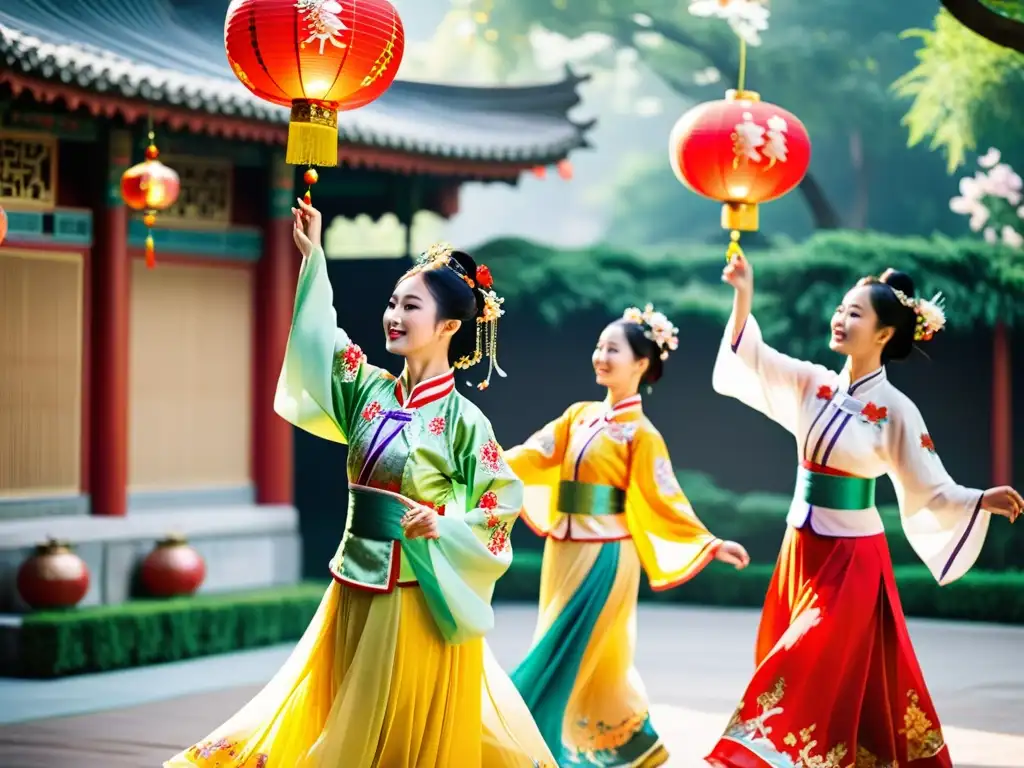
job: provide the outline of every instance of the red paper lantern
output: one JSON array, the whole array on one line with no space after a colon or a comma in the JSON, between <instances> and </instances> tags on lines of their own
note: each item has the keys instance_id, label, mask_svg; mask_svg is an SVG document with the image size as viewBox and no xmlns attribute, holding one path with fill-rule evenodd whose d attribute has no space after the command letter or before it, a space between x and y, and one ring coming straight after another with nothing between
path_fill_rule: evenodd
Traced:
<instances>
[{"instance_id":1,"label":"red paper lantern","mask_svg":"<svg viewBox=\"0 0 1024 768\"><path fill-rule=\"evenodd\" d=\"M0 207L0 244L2 244L6 236L8 229L8 221L6 213L2 207Z\"/></svg>"},{"instance_id":2,"label":"red paper lantern","mask_svg":"<svg viewBox=\"0 0 1024 768\"><path fill-rule=\"evenodd\" d=\"M564 159L558 162L556 169L559 176L564 180L572 180L574 173L574 169L572 163L568 159Z\"/></svg>"},{"instance_id":3,"label":"red paper lantern","mask_svg":"<svg viewBox=\"0 0 1024 768\"><path fill-rule=\"evenodd\" d=\"M36 547L35 553L20 566L17 574L16 583L19 594L28 605L35 609L67 608L77 605L87 593L90 581L90 574L85 562L64 543L52 539Z\"/></svg>"},{"instance_id":4,"label":"red paper lantern","mask_svg":"<svg viewBox=\"0 0 1024 768\"><path fill-rule=\"evenodd\" d=\"M291 107L286 162L299 165L336 166L338 161L337 112L356 109L376 100L392 84L404 54L404 28L396 10L387 0L232 0L225 19L225 44L228 61L239 80L260 99Z\"/></svg>"},{"instance_id":5,"label":"red paper lantern","mask_svg":"<svg viewBox=\"0 0 1024 768\"><path fill-rule=\"evenodd\" d=\"M729 90L725 99L697 105L679 119L671 132L669 147L670 161L678 179L697 194L723 202L721 221L723 229L733 230L733 242L738 241L740 231L757 231L759 222L758 205L779 198L794 189L804 177L809 167L811 148L809 136L801 121L785 109L761 100L756 92Z\"/></svg>"},{"instance_id":6,"label":"red paper lantern","mask_svg":"<svg viewBox=\"0 0 1024 768\"><path fill-rule=\"evenodd\" d=\"M145 250L147 267L151 268L155 267L155 251L152 234L152 228L156 221L156 212L167 209L175 203L180 191L180 180L178 174L158 160L159 153L150 136L150 143L145 152L146 159L125 171L121 179L122 200L133 210L146 211L143 220L147 228Z\"/></svg>"},{"instance_id":7,"label":"red paper lantern","mask_svg":"<svg viewBox=\"0 0 1024 768\"><path fill-rule=\"evenodd\" d=\"M201 555L193 549L183 537L172 535L159 542L144 560L141 570L141 578L148 594L158 597L168 597L193 594L199 587L205 578L205 563Z\"/></svg>"}]
</instances>

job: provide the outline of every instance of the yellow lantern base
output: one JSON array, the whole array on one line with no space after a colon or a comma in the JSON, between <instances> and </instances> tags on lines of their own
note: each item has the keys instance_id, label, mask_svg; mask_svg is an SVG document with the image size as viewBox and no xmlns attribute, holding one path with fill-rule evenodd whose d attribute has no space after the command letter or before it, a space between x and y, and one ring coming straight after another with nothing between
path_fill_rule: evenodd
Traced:
<instances>
[{"instance_id":1,"label":"yellow lantern base","mask_svg":"<svg viewBox=\"0 0 1024 768\"><path fill-rule=\"evenodd\" d=\"M734 203L724 203L721 210L721 227L726 230L756 232L759 227L759 210L757 204Z\"/></svg>"},{"instance_id":2,"label":"yellow lantern base","mask_svg":"<svg viewBox=\"0 0 1024 768\"><path fill-rule=\"evenodd\" d=\"M338 165L338 143L337 110L325 105L305 100L295 100L292 105L288 134L286 157L286 163L294 165L333 167Z\"/></svg>"}]
</instances>

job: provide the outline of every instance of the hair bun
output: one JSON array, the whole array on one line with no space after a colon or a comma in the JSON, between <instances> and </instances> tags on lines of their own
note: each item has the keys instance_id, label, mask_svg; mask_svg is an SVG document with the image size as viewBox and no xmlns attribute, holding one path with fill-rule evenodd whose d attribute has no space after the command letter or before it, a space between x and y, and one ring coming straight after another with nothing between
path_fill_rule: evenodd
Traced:
<instances>
[{"instance_id":1,"label":"hair bun","mask_svg":"<svg viewBox=\"0 0 1024 768\"><path fill-rule=\"evenodd\" d=\"M911 298L915 297L916 286L912 278L907 274L889 267L880 276L879 281L903 293L906 297Z\"/></svg>"},{"instance_id":2,"label":"hair bun","mask_svg":"<svg viewBox=\"0 0 1024 768\"><path fill-rule=\"evenodd\" d=\"M475 280L477 266L473 257L464 251L456 250L451 253L450 258L454 259L464 271L467 277Z\"/></svg>"}]
</instances>

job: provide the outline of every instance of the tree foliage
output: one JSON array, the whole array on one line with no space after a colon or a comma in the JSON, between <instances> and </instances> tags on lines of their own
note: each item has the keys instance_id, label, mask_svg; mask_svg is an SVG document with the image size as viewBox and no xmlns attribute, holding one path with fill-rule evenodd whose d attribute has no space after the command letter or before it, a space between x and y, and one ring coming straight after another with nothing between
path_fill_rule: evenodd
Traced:
<instances>
[{"instance_id":1,"label":"tree foliage","mask_svg":"<svg viewBox=\"0 0 1024 768\"><path fill-rule=\"evenodd\" d=\"M757 288L755 309L767 336L795 354L810 358L823 356L822 331L844 291L859 278L894 266L914 276L920 295L944 294L951 333L979 326L992 327L998 320L1012 325L1024 319L1024 252L969 239L895 237L874 233L835 231L819 233L801 244L789 244L747 253L756 271ZM614 317L627 306L653 302L678 324L690 317L724 321L731 308L731 292L720 283L723 249L698 245L671 252L660 251L634 252L607 246L570 250L559 250L523 240L501 239L481 247L474 255L491 266L496 280L512 311L535 310L554 325L580 311L597 310Z\"/></svg>"},{"instance_id":2,"label":"tree foliage","mask_svg":"<svg viewBox=\"0 0 1024 768\"><path fill-rule=\"evenodd\" d=\"M921 40L921 45L916 54L918 64L894 83L896 94L914 99L902 122L909 128L908 145L913 146L929 138L931 149L944 152L950 173L963 164L968 153L977 150L980 140L1009 149L1019 141L1021 111L1019 105L1024 92L1024 54L996 45L966 28L943 9L935 16L933 29L909 29L903 36ZM1006 12L1023 13L1024 5L1019 2L1001 3Z\"/></svg>"},{"instance_id":3,"label":"tree foliage","mask_svg":"<svg viewBox=\"0 0 1024 768\"><path fill-rule=\"evenodd\" d=\"M848 0L772 0L770 27L759 46L749 51L746 85L798 115L807 127L815 147L811 170L827 210L815 205L807 189L773 205L766 226L801 237L816 227L840 225L902 233L943 229L952 221L943 200L937 205L933 193L945 182L941 166L925 151L908 152L900 120L906 106L891 93L890 85L913 64L912 48L897 37L900 29L927 24L935 12L935 0L905 0L899 3L859 3ZM738 40L722 20L697 18L688 13L688 1L666 0L464 0L455 6L477 29L478 40L499 50L509 67L536 54L530 42L539 27L575 41L606 35L619 51L635 51L640 64L680 97L682 105L721 97L724 90L735 85L738 67ZM620 171L611 228L637 230L634 242L649 243L691 237L689 204L685 215L673 201L683 199L667 164L663 144L648 150L653 162ZM605 68L615 59L606 55L597 62ZM894 175L906 181L898 188L891 182ZM645 237L644 222L650 222L652 237ZM700 201L689 195L695 209Z\"/></svg>"}]
</instances>

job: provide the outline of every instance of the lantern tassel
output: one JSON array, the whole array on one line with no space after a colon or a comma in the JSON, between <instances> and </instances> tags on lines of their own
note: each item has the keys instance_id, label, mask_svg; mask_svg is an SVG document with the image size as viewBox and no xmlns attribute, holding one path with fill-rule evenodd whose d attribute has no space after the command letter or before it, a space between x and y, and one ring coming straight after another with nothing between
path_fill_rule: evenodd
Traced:
<instances>
[{"instance_id":1,"label":"lantern tassel","mask_svg":"<svg viewBox=\"0 0 1024 768\"><path fill-rule=\"evenodd\" d=\"M288 164L297 165L333 167L338 165L338 143L337 110L314 102L298 100L293 103L289 125L286 158Z\"/></svg>"},{"instance_id":2,"label":"lantern tassel","mask_svg":"<svg viewBox=\"0 0 1024 768\"><path fill-rule=\"evenodd\" d=\"M727 249L726 256L726 261L729 262L736 256L745 256L739 243L740 237L740 232L735 230L730 233L730 243Z\"/></svg>"},{"instance_id":3,"label":"lantern tassel","mask_svg":"<svg viewBox=\"0 0 1024 768\"><path fill-rule=\"evenodd\" d=\"M156 267L155 252L155 248L153 236L151 230L149 230L145 242L145 255L146 265L148 269L152 269Z\"/></svg>"}]
</instances>

